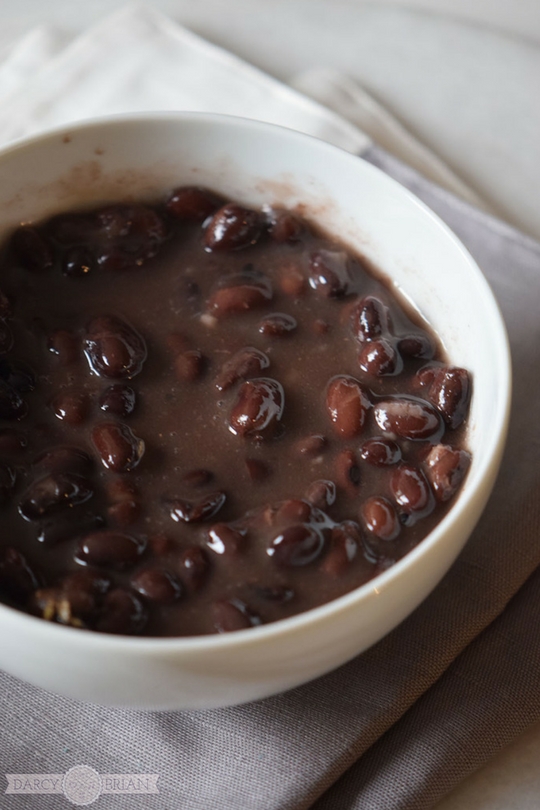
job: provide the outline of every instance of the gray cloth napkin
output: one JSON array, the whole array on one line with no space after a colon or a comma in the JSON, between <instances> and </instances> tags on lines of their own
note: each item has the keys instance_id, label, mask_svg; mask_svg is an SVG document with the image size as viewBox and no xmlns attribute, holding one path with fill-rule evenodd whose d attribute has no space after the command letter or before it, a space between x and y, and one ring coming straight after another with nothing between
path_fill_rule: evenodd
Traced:
<instances>
[{"instance_id":1,"label":"gray cloth napkin","mask_svg":"<svg viewBox=\"0 0 540 810\"><path fill-rule=\"evenodd\" d=\"M540 609L540 542L540 470L537 462L540 446L540 323L540 245L434 185L377 147L371 147L363 156L413 190L446 220L477 258L497 294L509 331L515 369L515 397L508 445L496 489L476 531L456 563L437 589L404 623L369 651L329 675L282 695L240 707L204 712L133 712L86 705L51 695L3 674L0 704L0 767L6 773L62 773L77 764L87 764L101 773L158 773L158 795L101 795L95 806L107 810L135 807L183 810L350 810L420 810L433 804L540 715L540 624L536 618ZM8 810L39 807L47 810L69 806L64 795L30 796L6 795L1 805Z\"/></svg>"}]
</instances>

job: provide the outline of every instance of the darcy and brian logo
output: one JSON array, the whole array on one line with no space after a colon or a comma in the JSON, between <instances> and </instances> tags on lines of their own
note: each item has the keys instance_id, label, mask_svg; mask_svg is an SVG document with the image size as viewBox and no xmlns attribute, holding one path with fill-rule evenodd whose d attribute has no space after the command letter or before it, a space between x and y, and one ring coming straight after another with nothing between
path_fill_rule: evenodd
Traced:
<instances>
[{"instance_id":1,"label":"darcy and brian logo","mask_svg":"<svg viewBox=\"0 0 540 810\"><path fill-rule=\"evenodd\" d=\"M140 794L159 793L157 786L158 774L100 774L92 767L85 765L77 765L68 770L65 774L6 774L8 784L5 794L63 794L68 801L75 805L82 806L89 805L96 801L101 794Z\"/></svg>"}]
</instances>

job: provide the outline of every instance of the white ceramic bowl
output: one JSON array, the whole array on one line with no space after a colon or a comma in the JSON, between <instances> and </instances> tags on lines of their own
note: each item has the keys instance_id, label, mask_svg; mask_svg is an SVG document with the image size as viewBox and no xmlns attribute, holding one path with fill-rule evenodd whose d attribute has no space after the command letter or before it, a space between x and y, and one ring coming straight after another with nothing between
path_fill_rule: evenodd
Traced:
<instances>
[{"instance_id":1,"label":"white ceramic bowl","mask_svg":"<svg viewBox=\"0 0 540 810\"><path fill-rule=\"evenodd\" d=\"M171 639L122 637L93 633L53 624L0 605L0 668L51 691L102 704L139 708L208 708L245 702L289 689L335 668L376 642L403 620L435 586L460 551L483 510L496 476L505 438L510 398L510 362L505 328L493 295L475 262L448 228L409 192L368 163L323 142L282 128L241 119L197 114L149 114L91 122L33 138L0 152L0 220L2 233L21 222L35 221L71 207L133 197L158 197L174 186L193 183L210 187L250 205L277 203L292 206L302 202L307 216L373 261L416 306L439 334L453 363L468 368L475 378L468 441L474 458L465 485L450 512L427 538L405 558L371 582L326 605L276 623L224 635Z\"/></svg>"}]
</instances>

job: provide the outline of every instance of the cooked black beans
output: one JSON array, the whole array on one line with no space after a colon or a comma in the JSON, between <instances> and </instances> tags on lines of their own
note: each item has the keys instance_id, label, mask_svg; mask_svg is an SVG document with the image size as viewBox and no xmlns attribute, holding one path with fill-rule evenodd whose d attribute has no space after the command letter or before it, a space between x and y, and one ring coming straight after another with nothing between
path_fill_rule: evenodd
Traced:
<instances>
[{"instance_id":1,"label":"cooked black beans","mask_svg":"<svg viewBox=\"0 0 540 810\"><path fill-rule=\"evenodd\" d=\"M439 343L368 269L367 262L292 211L266 206L260 210L225 198L206 188L192 185L174 188L161 204L129 202L58 214L50 220L15 229L0 257L0 537L8 538L0 552L0 600L53 622L99 632L169 636L232 632L294 615L347 593L395 563L429 533L453 503L472 461L464 443L472 383L467 370L448 364Z\"/></svg>"}]
</instances>

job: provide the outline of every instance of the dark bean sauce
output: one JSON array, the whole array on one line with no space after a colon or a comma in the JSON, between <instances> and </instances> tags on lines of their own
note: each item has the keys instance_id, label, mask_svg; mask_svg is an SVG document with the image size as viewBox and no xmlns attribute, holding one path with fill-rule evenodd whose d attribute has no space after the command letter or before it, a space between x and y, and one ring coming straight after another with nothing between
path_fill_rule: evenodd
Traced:
<instances>
[{"instance_id":1,"label":"dark bean sauce","mask_svg":"<svg viewBox=\"0 0 540 810\"><path fill-rule=\"evenodd\" d=\"M282 210L251 211L200 188L180 188L161 205L126 204L68 213L14 231L4 248L0 278L0 600L51 621L104 632L152 635L189 635L231 631L281 619L332 600L375 577L415 547L445 515L467 471L471 457L463 447L471 385L467 371L447 364L436 337L406 312L361 259L293 213Z\"/></svg>"}]
</instances>

